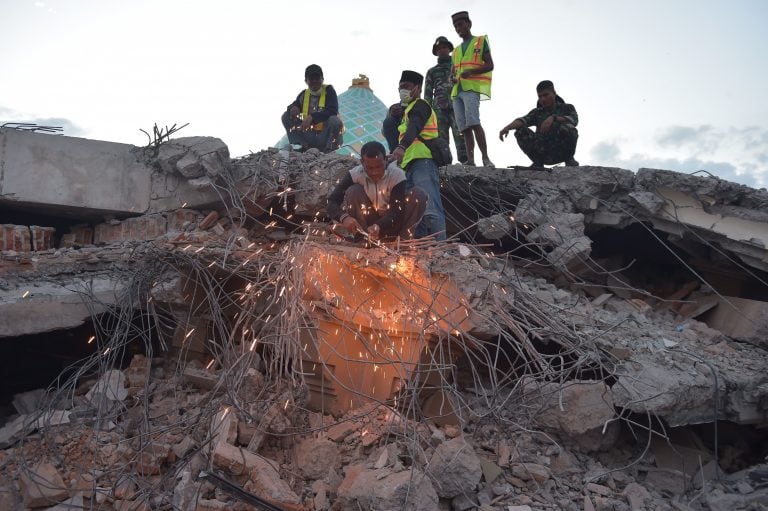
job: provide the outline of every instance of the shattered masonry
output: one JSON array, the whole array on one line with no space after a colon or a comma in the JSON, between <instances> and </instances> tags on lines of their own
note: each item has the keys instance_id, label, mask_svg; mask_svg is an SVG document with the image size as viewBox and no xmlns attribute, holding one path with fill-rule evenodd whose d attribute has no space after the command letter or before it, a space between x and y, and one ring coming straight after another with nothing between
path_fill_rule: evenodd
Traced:
<instances>
[{"instance_id":1,"label":"shattered masonry","mask_svg":"<svg viewBox=\"0 0 768 511\"><path fill-rule=\"evenodd\" d=\"M437 509L757 509L768 504L765 427L767 406L768 193L716 179L652 169L554 168L549 172L452 166L441 169L442 191L453 242L414 241L370 247L346 244L328 233L323 204L336 179L356 163L344 155L269 150L232 160L224 142L210 137L180 138L149 148L1 129L0 138L0 213L11 221L0 224L0 343L11 347L45 335L84 352L49 388L15 393L0 433L0 509L178 509L432 510ZM65 342L65 331L83 337Z\"/></svg>"}]
</instances>

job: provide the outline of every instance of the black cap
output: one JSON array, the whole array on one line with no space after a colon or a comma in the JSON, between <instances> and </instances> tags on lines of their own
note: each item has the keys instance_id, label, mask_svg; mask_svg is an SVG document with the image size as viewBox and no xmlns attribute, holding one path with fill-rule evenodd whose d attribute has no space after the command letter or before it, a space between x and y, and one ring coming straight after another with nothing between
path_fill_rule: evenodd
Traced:
<instances>
[{"instance_id":1,"label":"black cap","mask_svg":"<svg viewBox=\"0 0 768 511\"><path fill-rule=\"evenodd\" d=\"M464 19L468 21L472 21L470 19L467 11L461 11L454 13L452 16L452 22L454 23L461 19Z\"/></svg>"},{"instance_id":2,"label":"black cap","mask_svg":"<svg viewBox=\"0 0 768 511\"><path fill-rule=\"evenodd\" d=\"M439 36L433 45L432 50L433 55L437 56L438 46L441 44L447 44L450 48L451 51L453 51L454 47L452 43L444 36Z\"/></svg>"},{"instance_id":3,"label":"black cap","mask_svg":"<svg viewBox=\"0 0 768 511\"><path fill-rule=\"evenodd\" d=\"M319 65L315 64L311 64L306 68L305 73L305 78L310 78L308 77L318 75L321 77L323 76L323 72L321 67Z\"/></svg>"},{"instance_id":4,"label":"black cap","mask_svg":"<svg viewBox=\"0 0 768 511\"><path fill-rule=\"evenodd\" d=\"M554 86L552 81L548 80L543 80L537 84L536 89L537 93L542 91L545 90L554 90Z\"/></svg>"},{"instance_id":5,"label":"black cap","mask_svg":"<svg viewBox=\"0 0 768 511\"><path fill-rule=\"evenodd\" d=\"M423 75L420 74L414 71L408 70L404 70L401 75L400 82L407 82L412 83L418 86L423 86Z\"/></svg>"}]
</instances>

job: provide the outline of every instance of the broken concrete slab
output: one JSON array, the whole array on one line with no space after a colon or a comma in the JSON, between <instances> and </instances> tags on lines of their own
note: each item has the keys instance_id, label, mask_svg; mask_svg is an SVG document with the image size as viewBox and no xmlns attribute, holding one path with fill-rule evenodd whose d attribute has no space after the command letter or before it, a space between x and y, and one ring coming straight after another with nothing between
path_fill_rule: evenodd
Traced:
<instances>
[{"instance_id":1,"label":"broken concrete slab","mask_svg":"<svg viewBox=\"0 0 768 511\"><path fill-rule=\"evenodd\" d=\"M167 173L178 172L186 178L196 178L204 176L215 177L230 170L231 165L228 147L222 140L212 137L180 137L168 141L161 144L158 151L157 160L160 167Z\"/></svg>"},{"instance_id":2,"label":"broken concrete slab","mask_svg":"<svg viewBox=\"0 0 768 511\"><path fill-rule=\"evenodd\" d=\"M404 470L393 474L388 469L374 470L368 469L363 465L349 466L345 478L338 489L338 498L334 506L339 511L357 511L361 510L394 511L405 509L416 511L432 511L438 507L438 497L428 477L418 469Z\"/></svg>"},{"instance_id":3,"label":"broken concrete slab","mask_svg":"<svg viewBox=\"0 0 768 511\"><path fill-rule=\"evenodd\" d=\"M106 405L111 402L121 402L127 397L128 391L125 387L126 379L125 374L119 370L110 370L101 376L94 386L87 392L86 397L94 407L100 407Z\"/></svg>"},{"instance_id":4,"label":"broken concrete slab","mask_svg":"<svg viewBox=\"0 0 768 511\"><path fill-rule=\"evenodd\" d=\"M700 319L709 326L720 331L736 340L753 344L757 346L768 347L768 302L752 300L736 297L724 296L717 299L717 306L702 315Z\"/></svg>"},{"instance_id":5,"label":"broken concrete slab","mask_svg":"<svg viewBox=\"0 0 768 511\"><path fill-rule=\"evenodd\" d=\"M0 166L4 170L0 176L0 203L10 203L40 208L51 212L74 209L105 213L126 213L133 214L148 211L150 202L151 170L138 160L131 151L133 146L123 144L63 136L25 132L2 128L0 132Z\"/></svg>"},{"instance_id":6,"label":"broken concrete slab","mask_svg":"<svg viewBox=\"0 0 768 511\"><path fill-rule=\"evenodd\" d=\"M87 277L70 276L60 277L55 283L42 281L22 282L0 289L0 317L13 318L13 321L0 321L0 337L13 337L70 328L81 325L90 317L92 312L100 313L110 304L115 304L126 283L118 277L106 275ZM90 293L96 299L89 308L84 298Z\"/></svg>"},{"instance_id":7,"label":"broken concrete slab","mask_svg":"<svg viewBox=\"0 0 768 511\"><path fill-rule=\"evenodd\" d=\"M582 450L588 452L610 448L617 440L619 429L611 390L603 381L573 381L563 385L547 384L536 389L542 393L542 408L535 416L534 420L542 427L550 431L556 432L565 440Z\"/></svg>"},{"instance_id":8,"label":"broken concrete slab","mask_svg":"<svg viewBox=\"0 0 768 511\"><path fill-rule=\"evenodd\" d=\"M429 462L427 473L433 481L436 493L442 498L452 498L466 492L474 491L482 476L482 465L472 446L468 444L464 438L459 437L443 443L437 447Z\"/></svg>"},{"instance_id":9,"label":"broken concrete slab","mask_svg":"<svg viewBox=\"0 0 768 511\"><path fill-rule=\"evenodd\" d=\"M296 456L299 469L304 476L309 479L320 479L327 476L330 472L341 468L341 456L337 445L332 441L324 439L307 438L296 446Z\"/></svg>"}]
</instances>

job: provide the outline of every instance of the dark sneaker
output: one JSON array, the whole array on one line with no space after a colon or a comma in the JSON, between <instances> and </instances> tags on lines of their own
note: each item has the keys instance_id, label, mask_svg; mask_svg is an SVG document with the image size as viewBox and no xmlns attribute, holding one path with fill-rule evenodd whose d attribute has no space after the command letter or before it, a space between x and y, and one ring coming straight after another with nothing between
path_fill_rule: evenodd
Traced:
<instances>
[{"instance_id":1,"label":"dark sneaker","mask_svg":"<svg viewBox=\"0 0 768 511\"><path fill-rule=\"evenodd\" d=\"M579 166L579 162L572 158L569 159L565 161L565 166L568 167L577 167Z\"/></svg>"},{"instance_id":2,"label":"dark sneaker","mask_svg":"<svg viewBox=\"0 0 768 511\"><path fill-rule=\"evenodd\" d=\"M544 168L544 164L539 162L534 162L528 167L531 168Z\"/></svg>"}]
</instances>

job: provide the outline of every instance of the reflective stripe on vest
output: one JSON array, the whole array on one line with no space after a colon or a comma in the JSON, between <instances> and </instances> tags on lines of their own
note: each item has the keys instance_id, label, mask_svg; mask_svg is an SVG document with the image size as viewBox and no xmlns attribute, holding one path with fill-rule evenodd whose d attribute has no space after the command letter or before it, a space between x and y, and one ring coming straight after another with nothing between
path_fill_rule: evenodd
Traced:
<instances>
[{"instance_id":1,"label":"reflective stripe on vest","mask_svg":"<svg viewBox=\"0 0 768 511\"><path fill-rule=\"evenodd\" d=\"M425 144L416 137L406 150L400 165L404 170L413 159L432 158L432 153ZM426 140L434 139L438 137L438 130L437 119L434 110L430 108L431 114L419 135ZM402 141L403 136L407 130L409 113L418 100L414 100L405 109L401 123L398 127L399 134L398 141Z\"/></svg>"},{"instance_id":2,"label":"reflective stripe on vest","mask_svg":"<svg viewBox=\"0 0 768 511\"><path fill-rule=\"evenodd\" d=\"M451 98L457 97L459 90L459 83L462 91L474 91L486 97L482 99L490 99L491 93L492 72L491 71L477 75L473 75L469 78L461 78L461 73L466 70L475 69L486 64L481 57L484 49L485 36L475 36L470 42L468 46L468 51L466 55L462 54L462 50L463 44L459 44L453 51L453 62L452 72L457 80L452 89L451 94Z\"/></svg>"},{"instance_id":3,"label":"reflective stripe on vest","mask_svg":"<svg viewBox=\"0 0 768 511\"><path fill-rule=\"evenodd\" d=\"M302 105L302 115L305 119L309 112L310 97L311 93L309 87L305 91L303 100ZM326 92L326 85L321 85L321 92L318 104L318 110L325 108ZM313 125L313 129L318 132L323 131L324 123L320 122Z\"/></svg>"}]
</instances>

